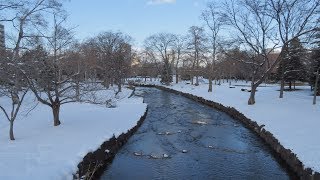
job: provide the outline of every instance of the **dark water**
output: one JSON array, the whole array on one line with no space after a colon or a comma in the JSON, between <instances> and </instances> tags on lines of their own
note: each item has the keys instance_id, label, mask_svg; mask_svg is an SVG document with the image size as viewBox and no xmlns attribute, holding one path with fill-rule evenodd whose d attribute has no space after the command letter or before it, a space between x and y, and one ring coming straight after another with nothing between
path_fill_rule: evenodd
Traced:
<instances>
[{"instance_id":1,"label":"dark water","mask_svg":"<svg viewBox=\"0 0 320 180\"><path fill-rule=\"evenodd\" d=\"M269 149L252 133L227 115L183 97L156 89L146 88L141 88L136 91L143 96L149 108L148 114L143 124L138 131L119 152L112 163L100 179L212 179L289 179L287 172L274 158L271 154Z\"/></svg>"}]
</instances>

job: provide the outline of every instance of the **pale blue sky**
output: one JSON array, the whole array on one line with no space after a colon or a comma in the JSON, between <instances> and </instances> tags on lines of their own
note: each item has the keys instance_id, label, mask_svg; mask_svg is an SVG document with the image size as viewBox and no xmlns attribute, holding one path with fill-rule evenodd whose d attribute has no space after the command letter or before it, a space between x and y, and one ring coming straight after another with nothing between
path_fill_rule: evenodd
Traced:
<instances>
[{"instance_id":1,"label":"pale blue sky","mask_svg":"<svg viewBox=\"0 0 320 180\"><path fill-rule=\"evenodd\" d=\"M95 35L103 31L112 30L116 31L119 30L128 34L133 37L136 46L141 46L144 39L150 35L159 32L170 32L180 34L185 34L190 26L195 25L201 25L202 23L199 19L200 14L205 7L208 0L73 0L65 3L65 7L69 14L69 23L78 26L76 30L76 37L81 40Z\"/></svg>"}]
</instances>

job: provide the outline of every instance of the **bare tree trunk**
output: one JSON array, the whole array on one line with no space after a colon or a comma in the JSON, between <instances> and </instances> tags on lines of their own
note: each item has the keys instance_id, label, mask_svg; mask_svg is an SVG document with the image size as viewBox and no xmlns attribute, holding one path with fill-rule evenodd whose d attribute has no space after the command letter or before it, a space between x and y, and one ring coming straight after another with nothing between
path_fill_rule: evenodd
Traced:
<instances>
[{"instance_id":1,"label":"bare tree trunk","mask_svg":"<svg viewBox=\"0 0 320 180\"><path fill-rule=\"evenodd\" d=\"M9 132L10 140L15 140L14 136L13 127L13 120L10 120L10 128Z\"/></svg>"},{"instance_id":2,"label":"bare tree trunk","mask_svg":"<svg viewBox=\"0 0 320 180\"><path fill-rule=\"evenodd\" d=\"M317 73L316 76L316 78L314 90L313 105L317 104L316 103L316 100L318 91L318 87L319 75L319 68L316 73Z\"/></svg>"},{"instance_id":3,"label":"bare tree trunk","mask_svg":"<svg viewBox=\"0 0 320 180\"><path fill-rule=\"evenodd\" d=\"M281 80L280 93L280 94L279 98L283 98L284 88L285 84L283 75L282 74Z\"/></svg>"},{"instance_id":4,"label":"bare tree trunk","mask_svg":"<svg viewBox=\"0 0 320 180\"><path fill-rule=\"evenodd\" d=\"M117 85L118 87L118 92L116 93L122 92L121 82L120 84L119 81Z\"/></svg>"},{"instance_id":5,"label":"bare tree trunk","mask_svg":"<svg viewBox=\"0 0 320 180\"><path fill-rule=\"evenodd\" d=\"M94 82L97 82L97 70L95 68L93 74L94 78Z\"/></svg>"},{"instance_id":6,"label":"bare tree trunk","mask_svg":"<svg viewBox=\"0 0 320 180\"><path fill-rule=\"evenodd\" d=\"M288 46L286 44L283 48L282 46L282 50L281 53L282 51L286 54L284 54L284 59L283 57L282 61L280 61L279 65L283 65L281 67L281 80L280 93L279 98L283 98L284 94L285 82L285 67L286 65L285 60L288 60L286 59L287 57L285 56L289 54L288 50ZM279 55L280 56L282 53Z\"/></svg>"},{"instance_id":7,"label":"bare tree trunk","mask_svg":"<svg viewBox=\"0 0 320 180\"><path fill-rule=\"evenodd\" d=\"M57 103L57 102L53 104L52 107L53 114L54 118L54 126L59 126L61 123L59 118L60 110L60 102Z\"/></svg>"},{"instance_id":8,"label":"bare tree trunk","mask_svg":"<svg viewBox=\"0 0 320 180\"><path fill-rule=\"evenodd\" d=\"M293 82L289 81L289 89L292 90L292 83Z\"/></svg>"},{"instance_id":9,"label":"bare tree trunk","mask_svg":"<svg viewBox=\"0 0 320 180\"><path fill-rule=\"evenodd\" d=\"M110 79L109 78L105 78L102 83L105 88L106 86L106 89L109 89L110 85L110 80L109 82Z\"/></svg>"},{"instance_id":10,"label":"bare tree trunk","mask_svg":"<svg viewBox=\"0 0 320 180\"><path fill-rule=\"evenodd\" d=\"M76 97L77 101L80 101L80 82L78 81L76 81Z\"/></svg>"},{"instance_id":11,"label":"bare tree trunk","mask_svg":"<svg viewBox=\"0 0 320 180\"><path fill-rule=\"evenodd\" d=\"M197 74L196 79L195 87L196 86L200 85L199 84L199 78Z\"/></svg>"},{"instance_id":12,"label":"bare tree trunk","mask_svg":"<svg viewBox=\"0 0 320 180\"><path fill-rule=\"evenodd\" d=\"M178 71L176 67L176 83L177 85L179 81L178 77L179 79Z\"/></svg>"},{"instance_id":13,"label":"bare tree trunk","mask_svg":"<svg viewBox=\"0 0 320 180\"><path fill-rule=\"evenodd\" d=\"M111 87L113 87L114 83L114 79L113 78L109 78L111 79L109 80L111 84Z\"/></svg>"},{"instance_id":14,"label":"bare tree trunk","mask_svg":"<svg viewBox=\"0 0 320 180\"><path fill-rule=\"evenodd\" d=\"M255 104L255 93L258 86L258 85L255 84L255 78L253 74L251 84L251 89L250 96L248 101L248 105L252 105Z\"/></svg>"},{"instance_id":15,"label":"bare tree trunk","mask_svg":"<svg viewBox=\"0 0 320 180\"><path fill-rule=\"evenodd\" d=\"M209 85L208 92L212 92L213 87L212 78L210 74L209 79Z\"/></svg>"},{"instance_id":16,"label":"bare tree trunk","mask_svg":"<svg viewBox=\"0 0 320 180\"><path fill-rule=\"evenodd\" d=\"M252 86L250 94L250 97L248 101L248 105L252 105L255 104L255 94L257 86L256 88L256 86Z\"/></svg>"}]
</instances>

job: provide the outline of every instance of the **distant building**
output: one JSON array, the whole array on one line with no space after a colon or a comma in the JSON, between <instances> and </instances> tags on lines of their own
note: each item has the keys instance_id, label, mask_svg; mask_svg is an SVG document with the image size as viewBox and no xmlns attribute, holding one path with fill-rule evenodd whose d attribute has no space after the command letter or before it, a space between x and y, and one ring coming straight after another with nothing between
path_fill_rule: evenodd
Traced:
<instances>
[{"instance_id":1,"label":"distant building","mask_svg":"<svg viewBox=\"0 0 320 180\"><path fill-rule=\"evenodd\" d=\"M4 29L4 25L0 24L0 48L5 48L5 36Z\"/></svg>"}]
</instances>

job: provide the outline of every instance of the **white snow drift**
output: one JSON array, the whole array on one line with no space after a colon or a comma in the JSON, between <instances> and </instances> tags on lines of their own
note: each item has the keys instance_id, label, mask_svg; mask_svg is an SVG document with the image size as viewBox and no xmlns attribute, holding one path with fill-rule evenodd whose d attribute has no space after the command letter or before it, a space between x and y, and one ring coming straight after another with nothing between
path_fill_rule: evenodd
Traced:
<instances>
[{"instance_id":1,"label":"white snow drift","mask_svg":"<svg viewBox=\"0 0 320 180\"><path fill-rule=\"evenodd\" d=\"M88 152L96 150L105 141L111 138L113 135L118 136L135 126L137 122L145 112L147 105L143 103L143 98L128 98L132 91L124 88L123 92L118 99L117 108L107 108L103 105L95 105L87 103L71 103L62 106L60 119L62 123L59 127L53 127L52 112L48 107L40 104L32 111L28 115L28 111L35 105L34 97L30 94L27 98L23 109L20 116L16 121L14 130L16 139L15 141L10 141L8 135L8 123L0 112L0 179L18 179L37 179L41 180L46 179L72 179L72 174L76 172L78 164ZM98 91L98 98L100 101L107 100L114 91ZM0 102L10 105L5 98L1 97Z\"/></svg>"}]
</instances>

